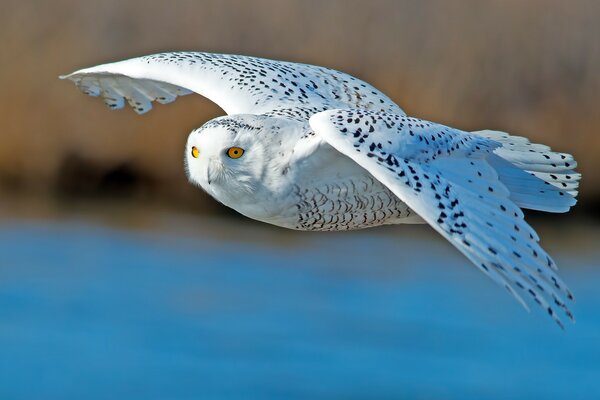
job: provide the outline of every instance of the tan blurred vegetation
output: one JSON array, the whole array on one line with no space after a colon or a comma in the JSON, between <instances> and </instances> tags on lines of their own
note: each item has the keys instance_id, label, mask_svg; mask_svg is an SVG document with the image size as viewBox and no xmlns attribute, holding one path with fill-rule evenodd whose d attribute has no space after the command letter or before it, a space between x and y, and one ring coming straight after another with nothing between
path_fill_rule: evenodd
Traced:
<instances>
[{"instance_id":1,"label":"tan blurred vegetation","mask_svg":"<svg viewBox=\"0 0 600 400\"><path fill-rule=\"evenodd\" d=\"M583 175L581 202L592 206L600 197L600 164L597 160L600 148L600 2L593 0L522 0L324 1L308 0L118 1L27 1L3 0L0 27L4 46L0 63L0 83L4 93L0 98L0 187L6 192L73 195L132 194L147 199L158 198L180 204L212 207L201 192L186 183L182 165L183 146L189 131L222 112L215 105L197 96L187 96L168 106L158 106L147 115L137 116L132 110L109 112L99 100L86 97L67 82L57 80L58 75L95 64L162 51L193 50L243 54L324 65L348 72L372 83L396 101L410 114L468 130L489 128L510 131L576 155Z\"/></svg>"}]
</instances>

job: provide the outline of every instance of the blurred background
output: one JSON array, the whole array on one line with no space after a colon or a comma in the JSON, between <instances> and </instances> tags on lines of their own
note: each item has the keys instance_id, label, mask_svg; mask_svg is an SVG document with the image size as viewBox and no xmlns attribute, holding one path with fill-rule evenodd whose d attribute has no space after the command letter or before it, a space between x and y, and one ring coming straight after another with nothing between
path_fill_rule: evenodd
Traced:
<instances>
[{"instance_id":1,"label":"blurred background","mask_svg":"<svg viewBox=\"0 0 600 400\"><path fill-rule=\"evenodd\" d=\"M328 0L85 1L59 0L50 2L2 0L0 27L4 48L0 63L0 256L0 398L399 398L598 398L600 394L600 295L595 287L599 281L600 119L600 3L594 0L490 0L354 1ZM561 333L541 311L527 314L426 226L393 227L343 234L297 233L255 223L221 207L186 181L181 158L188 133L223 111L200 96L187 96L140 117L129 109L109 113L98 99L88 98L57 76L83 67L156 52L190 50L240 54L316 64L343 70L371 83L395 100L408 114L468 130L497 129L524 136L576 156L583 177L578 206L568 215L527 214L547 249L555 257L578 300L574 310L579 322Z\"/></svg>"}]
</instances>

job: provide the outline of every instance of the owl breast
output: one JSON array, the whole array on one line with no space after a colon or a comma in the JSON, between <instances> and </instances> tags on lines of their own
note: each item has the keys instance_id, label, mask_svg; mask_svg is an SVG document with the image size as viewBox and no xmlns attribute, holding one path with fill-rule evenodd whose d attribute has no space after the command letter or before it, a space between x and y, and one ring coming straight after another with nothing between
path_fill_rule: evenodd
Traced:
<instances>
[{"instance_id":1,"label":"owl breast","mask_svg":"<svg viewBox=\"0 0 600 400\"><path fill-rule=\"evenodd\" d=\"M295 186L293 194L293 203L289 218L279 221L278 225L298 230L315 231L336 231L360 229L388 224L407 223L421 223L422 221L406 204L401 201L391 192L371 176L366 175L361 177L336 180L318 185L305 187Z\"/></svg>"}]
</instances>

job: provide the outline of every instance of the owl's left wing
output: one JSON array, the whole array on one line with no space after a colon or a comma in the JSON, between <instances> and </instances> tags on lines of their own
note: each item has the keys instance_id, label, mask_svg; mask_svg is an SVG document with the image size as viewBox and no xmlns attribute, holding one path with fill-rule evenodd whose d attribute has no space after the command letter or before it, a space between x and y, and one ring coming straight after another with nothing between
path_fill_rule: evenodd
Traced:
<instances>
[{"instance_id":1,"label":"owl's left wing","mask_svg":"<svg viewBox=\"0 0 600 400\"><path fill-rule=\"evenodd\" d=\"M563 327L549 301L561 308L571 320L573 315L561 297L561 293L572 299L571 293L554 271L555 263L540 246L537 234L523 219L523 212L509 198L510 192L500 181L496 172L488 160L500 143L480 136L422 120L398 115L360 110L333 110L319 113L310 118L310 124L315 133L336 149L356 162L386 186L459 250L483 272L506 289L524 305L523 299L512 289L513 284L526 292Z\"/></svg>"},{"instance_id":2,"label":"owl's left wing","mask_svg":"<svg viewBox=\"0 0 600 400\"><path fill-rule=\"evenodd\" d=\"M196 52L172 52L151 55L85 68L61 77L72 81L85 93L92 96L101 96L111 109L123 108L126 100L137 113L142 114L152 109L152 102L167 103L174 101L177 97L195 92L218 104L227 114L268 114L303 120L307 120L310 115L327 109L349 107L385 111L400 114L404 113L393 101L369 84L342 72L313 65L279 61L247 56Z\"/></svg>"}]
</instances>

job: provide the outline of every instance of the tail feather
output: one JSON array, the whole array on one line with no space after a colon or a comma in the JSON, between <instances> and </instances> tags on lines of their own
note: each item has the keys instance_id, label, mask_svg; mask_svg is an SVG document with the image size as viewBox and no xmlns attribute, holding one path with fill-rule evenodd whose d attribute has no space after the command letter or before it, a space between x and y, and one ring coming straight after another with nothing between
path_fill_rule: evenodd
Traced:
<instances>
[{"instance_id":1,"label":"tail feather","mask_svg":"<svg viewBox=\"0 0 600 400\"><path fill-rule=\"evenodd\" d=\"M548 146L529 142L525 137L512 136L504 132L486 130L473 133L499 142L503 145L494 151L495 155L488 160L497 172L500 180L511 192L510 197L519 207L529 209L550 212L566 212L575 204L581 175L573 170L578 165L571 154L552 152Z\"/></svg>"}]
</instances>

